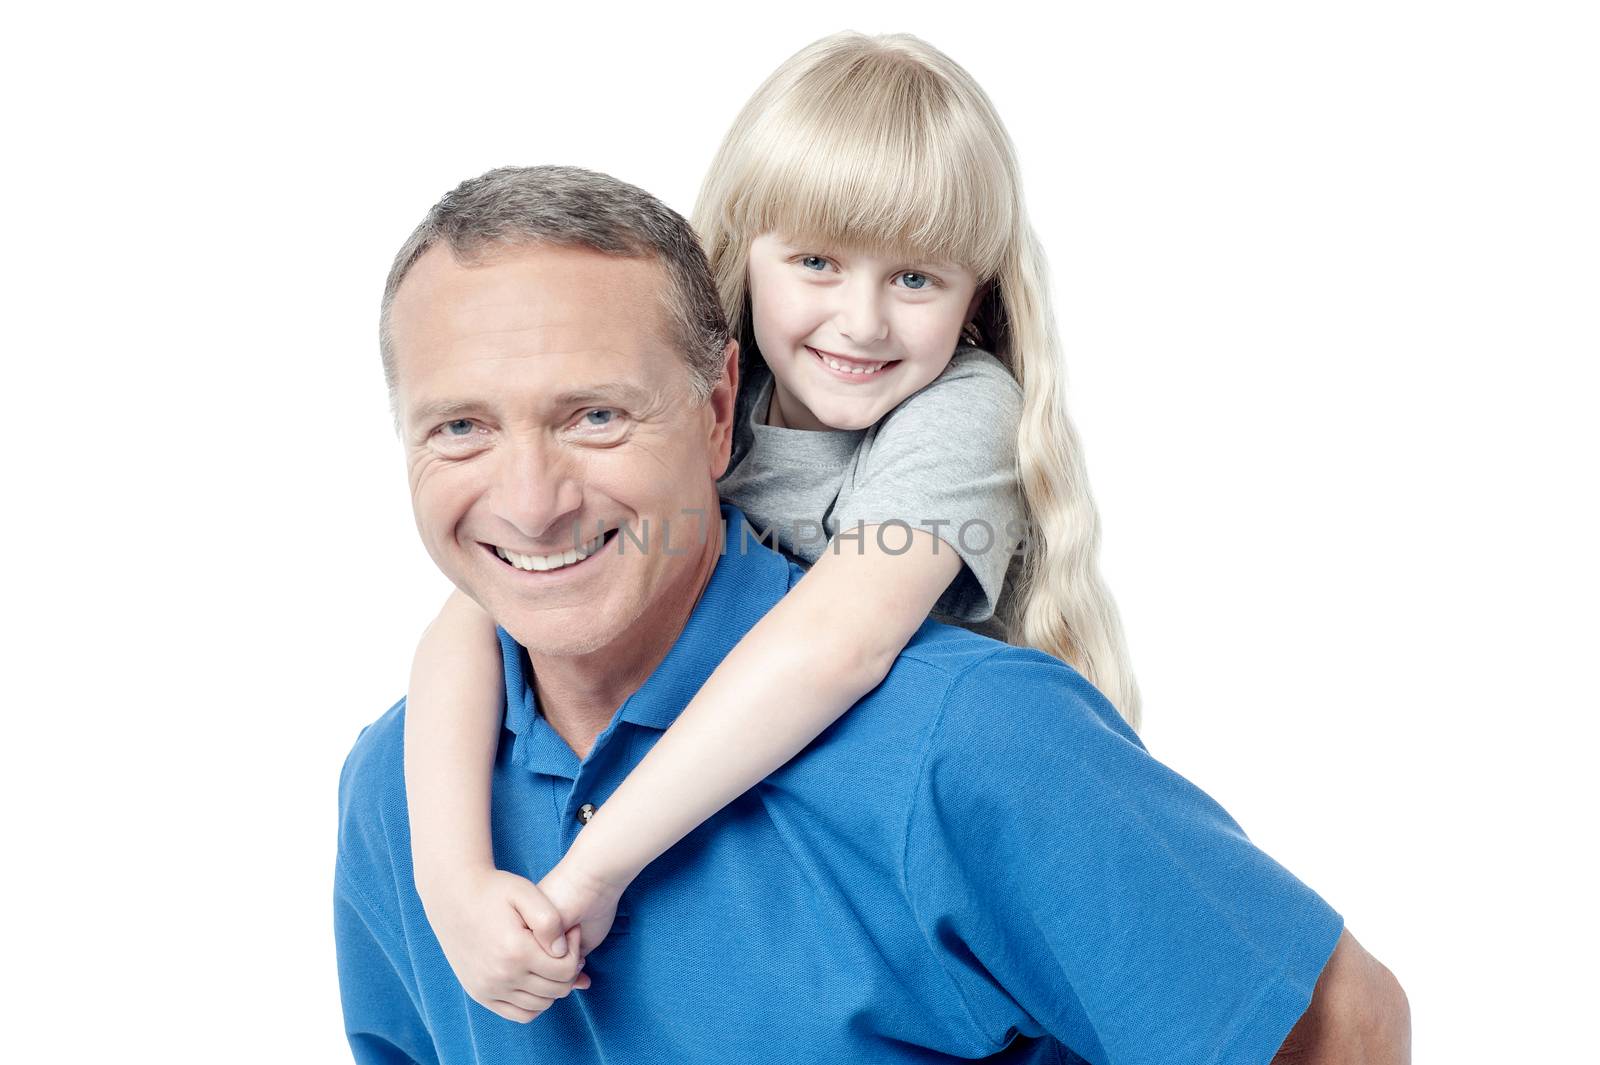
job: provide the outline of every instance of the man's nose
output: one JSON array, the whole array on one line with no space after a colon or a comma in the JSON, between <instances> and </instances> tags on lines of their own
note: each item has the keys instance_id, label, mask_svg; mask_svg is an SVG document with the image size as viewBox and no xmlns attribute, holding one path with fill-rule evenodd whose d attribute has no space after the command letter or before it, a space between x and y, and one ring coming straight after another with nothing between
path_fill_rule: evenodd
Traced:
<instances>
[{"instance_id":1,"label":"man's nose","mask_svg":"<svg viewBox=\"0 0 1600 1065\"><path fill-rule=\"evenodd\" d=\"M515 529L522 538L519 548L565 549L574 537L570 521L583 505L582 483L575 465L562 449L543 439L518 442L501 450L490 502L492 513Z\"/></svg>"},{"instance_id":2,"label":"man's nose","mask_svg":"<svg viewBox=\"0 0 1600 1065\"><path fill-rule=\"evenodd\" d=\"M851 280L841 287L840 296L841 302L835 316L835 327L844 338L859 346L865 346L884 339L888 330L888 319L881 302L882 293L875 279L863 276Z\"/></svg>"}]
</instances>

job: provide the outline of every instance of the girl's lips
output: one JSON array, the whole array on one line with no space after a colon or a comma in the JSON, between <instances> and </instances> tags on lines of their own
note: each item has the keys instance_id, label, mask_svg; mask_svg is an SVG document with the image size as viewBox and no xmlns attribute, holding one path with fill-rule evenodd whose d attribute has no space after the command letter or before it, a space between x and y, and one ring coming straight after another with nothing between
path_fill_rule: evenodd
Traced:
<instances>
[{"instance_id":1,"label":"girl's lips","mask_svg":"<svg viewBox=\"0 0 1600 1065\"><path fill-rule=\"evenodd\" d=\"M820 367L834 378L854 383L862 383L874 380L893 370L901 360L888 360L876 371L869 373L855 373L847 370L843 371L836 369L827 362L824 353L809 346L805 346ZM860 360L848 360L838 356L828 355L843 364L860 365Z\"/></svg>"}]
</instances>

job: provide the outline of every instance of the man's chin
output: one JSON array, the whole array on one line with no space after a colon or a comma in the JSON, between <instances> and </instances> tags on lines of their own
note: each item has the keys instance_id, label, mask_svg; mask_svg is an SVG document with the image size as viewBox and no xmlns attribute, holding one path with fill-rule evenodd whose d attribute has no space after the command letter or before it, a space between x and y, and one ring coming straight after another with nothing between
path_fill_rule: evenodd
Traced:
<instances>
[{"instance_id":1,"label":"man's chin","mask_svg":"<svg viewBox=\"0 0 1600 1065\"><path fill-rule=\"evenodd\" d=\"M532 656L559 658L584 656L603 649L616 635L612 628L590 624L579 626L550 624L548 620L530 621L513 616L506 618L497 617L496 621Z\"/></svg>"},{"instance_id":2,"label":"man's chin","mask_svg":"<svg viewBox=\"0 0 1600 1065\"><path fill-rule=\"evenodd\" d=\"M600 619L603 613L592 591L582 598L570 593L564 596L567 601L534 606L530 601L533 597L518 593L518 589L501 587L493 580L479 580L476 590L465 593L480 605L491 618L532 655L574 656L587 654L602 648L615 638L616 626L603 623Z\"/></svg>"}]
</instances>

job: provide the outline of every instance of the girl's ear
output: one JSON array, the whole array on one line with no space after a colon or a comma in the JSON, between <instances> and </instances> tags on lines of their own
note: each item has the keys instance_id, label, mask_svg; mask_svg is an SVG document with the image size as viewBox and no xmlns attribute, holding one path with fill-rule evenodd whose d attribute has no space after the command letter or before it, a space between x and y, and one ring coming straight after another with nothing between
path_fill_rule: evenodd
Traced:
<instances>
[{"instance_id":1,"label":"girl's ear","mask_svg":"<svg viewBox=\"0 0 1600 1065\"><path fill-rule=\"evenodd\" d=\"M978 285L966 310L961 334L964 341L969 344L981 346L983 339L975 317L979 308L987 297L992 286L992 281Z\"/></svg>"},{"instance_id":2,"label":"girl's ear","mask_svg":"<svg viewBox=\"0 0 1600 1065\"><path fill-rule=\"evenodd\" d=\"M992 282L985 282L977 287L966 311L964 317L966 322L971 323L978 308L990 290Z\"/></svg>"}]
</instances>

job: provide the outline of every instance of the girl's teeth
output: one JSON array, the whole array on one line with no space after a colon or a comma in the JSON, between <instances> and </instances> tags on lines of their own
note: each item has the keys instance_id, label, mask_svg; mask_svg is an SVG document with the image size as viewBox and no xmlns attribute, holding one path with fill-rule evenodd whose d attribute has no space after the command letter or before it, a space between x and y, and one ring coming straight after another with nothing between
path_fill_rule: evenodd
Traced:
<instances>
[{"instance_id":1,"label":"girl's teeth","mask_svg":"<svg viewBox=\"0 0 1600 1065\"><path fill-rule=\"evenodd\" d=\"M886 364L881 362L864 368L855 366L849 366L842 364L836 360L824 356L824 360L830 367L843 372L858 374L871 374L880 370Z\"/></svg>"}]
</instances>

